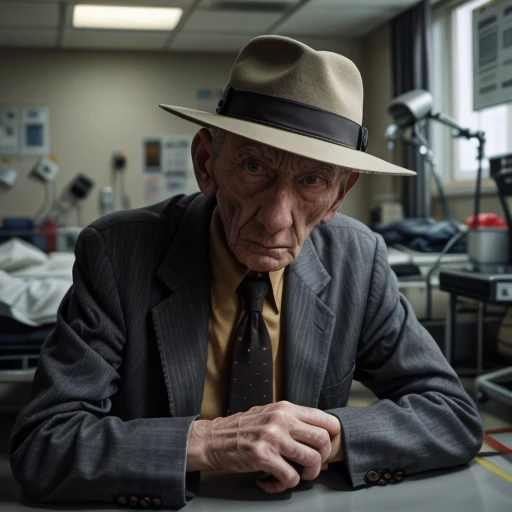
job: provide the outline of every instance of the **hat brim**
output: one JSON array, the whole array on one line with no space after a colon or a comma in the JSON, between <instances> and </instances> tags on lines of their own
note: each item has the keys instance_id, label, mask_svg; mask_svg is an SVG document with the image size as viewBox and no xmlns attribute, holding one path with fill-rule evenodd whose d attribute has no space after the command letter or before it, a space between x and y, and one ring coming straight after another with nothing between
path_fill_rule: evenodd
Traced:
<instances>
[{"instance_id":1,"label":"hat brim","mask_svg":"<svg viewBox=\"0 0 512 512\"><path fill-rule=\"evenodd\" d=\"M415 176L415 172L390 163L366 153L314 138L282 130L269 126L231 117L182 107L159 104L161 108L179 117L205 127L215 127L262 143L289 152L314 160L351 169L353 171L359 173L405 176Z\"/></svg>"}]
</instances>

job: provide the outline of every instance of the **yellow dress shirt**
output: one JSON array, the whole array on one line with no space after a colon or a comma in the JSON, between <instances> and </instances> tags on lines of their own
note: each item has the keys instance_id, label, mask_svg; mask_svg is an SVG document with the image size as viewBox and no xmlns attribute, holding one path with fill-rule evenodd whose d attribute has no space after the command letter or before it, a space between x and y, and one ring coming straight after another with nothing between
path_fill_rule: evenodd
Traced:
<instances>
[{"instance_id":1,"label":"yellow dress shirt","mask_svg":"<svg viewBox=\"0 0 512 512\"><path fill-rule=\"evenodd\" d=\"M232 357L238 324L243 313L243 302L238 296L236 289L248 272L247 268L237 260L227 244L221 219L217 207L213 212L210 229L211 295L212 309L209 321L207 365L200 419L212 420L227 414ZM284 374L282 363L282 350L280 350L280 327L284 274L284 268L278 271L269 273L273 293L268 295L264 302L263 317L269 332L273 352L274 402L283 400Z\"/></svg>"}]
</instances>

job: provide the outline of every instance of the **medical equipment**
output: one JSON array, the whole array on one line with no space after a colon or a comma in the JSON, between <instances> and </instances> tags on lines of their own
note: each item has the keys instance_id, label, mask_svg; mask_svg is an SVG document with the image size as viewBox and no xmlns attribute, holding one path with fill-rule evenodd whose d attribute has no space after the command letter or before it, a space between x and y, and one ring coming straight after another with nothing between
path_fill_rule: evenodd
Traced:
<instances>
[{"instance_id":1,"label":"medical equipment","mask_svg":"<svg viewBox=\"0 0 512 512\"><path fill-rule=\"evenodd\" d=\"M0 169L0 184L1 184L10 188L12 188L14 185L17 179L17 171L13 169L9 168L3 168L5 169Z\"/></svg>"},{"instance_id":2,"label":"medical equipment","mask_svg":"<svg viewBox=\"0 0 512 512\"><path fill-rule=\"evenodd\" d=\"M431 150L419 126L422 121L432 119L453 129L453 137L470 139L475 138L478 142L478 151L477 155L478 165L476 184L474 208L474 215L477 219L480 212L480 196L482 172L482 164L486 139L484 131L472 131L457 124L457 122L441 113L433 111L433 99L430 92L419 89L415 89L397 97L388 104L388 112L393 118L397 126L402 129L412 126L414 135L420 141L419 148L420 152L426 156L441 193L442 186L441 181L435 170L435 160ZM445 210L448 205L444 200Z\"/></svg>"},{"instance_id":3,"label":"medical equipment","mask_svg":"<svg viewBox=\"0 0 512 512\"><path fill-rule=\"evenodd\" d=\"M45 193L43 205L41 207L34 216L34 221L36 225L41 224L46 217L52 205L56 194L55 189L55 179L60 169L57 163L57 157L53 155L49 158L41 158L31 171L30 176L35 178L43 182L45 186Z\"/></svg>"},{"instance_id":4,"label":"medical equipment","mask_svg":"<svg viewBox=\"0 0 512 512\"><path fill-rule=\"evenodd\" d=\"M79 173L68 185L63 191L58 200L54 202L48 214L48 218L60 225L63 223L62 218L66 215L74 208L77 213L77 224L81 226L81 221L80 202L84 200L89 194L94 185L94 181L86 175Z\"/></svg>"},{"instance_id":5,"label":"medical equipment","mask_svg":"<svg viewBox=\"0 0 512 512\"><path fill-rule=\"evenodd\" d=\"M113 154L112 163L113 170L115 174L114 178L115 184L114 191L120 190L119 191L120 198L119 201L122 209L130 209L130 202L129 198L126 193L125 180L125 172L127 165L126 154L119 152ZM114 194L114 204L117 202Z\"/></svg>"},{"instance_id":6,"label":"medical equipment","mask_svg":"<svg viewBox=\"0 0 512 512\"><path fill-rule=\"evenodd\" d=\"M106 186L102 188L100 195L100 207L101 215L103 216L114 212L115 201L114 198L114 192L111 186Z\"/></svg>"}]
</instances>

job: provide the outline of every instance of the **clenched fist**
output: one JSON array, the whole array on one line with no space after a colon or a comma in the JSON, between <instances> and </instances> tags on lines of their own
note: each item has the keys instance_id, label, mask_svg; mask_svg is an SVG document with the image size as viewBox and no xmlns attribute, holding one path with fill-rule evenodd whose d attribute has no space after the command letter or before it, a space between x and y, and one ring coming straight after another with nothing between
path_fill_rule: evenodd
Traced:
<instances>
[{"instance_id":1,"label":"clenched fist","mask_svg":"<svg viewBox=\"0 0 512 512\"><path fill-rule=\"evenodd\" d=\"M190 430L187 454L187 471L209 470L239 472L263 472L274 477L275 481L257 480L258 485L268 493L278 493L297 485L301 479L312 480L317 477L323 465L328 461L340 460L339 457L330 459L332 446L339 450L341 435L341 426L339 420L334 416L317 409L295 405L285 401L252 408L247 412L213 420L200 420L193 422ZM301 476L290 463L291 462L303 467Z\"/></svg>"}]
</instances>

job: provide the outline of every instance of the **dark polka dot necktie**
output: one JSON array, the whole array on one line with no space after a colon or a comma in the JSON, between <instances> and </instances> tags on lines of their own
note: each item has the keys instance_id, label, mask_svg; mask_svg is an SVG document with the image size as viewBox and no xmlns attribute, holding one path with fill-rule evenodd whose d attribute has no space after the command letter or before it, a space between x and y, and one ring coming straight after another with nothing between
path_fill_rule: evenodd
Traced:
<instances>
[{"instance_id":1,"label":"dark polka dot necktie","mask_svg":"<svg viewBox=\"0 0 512 512\"><path fill-rule=\"evenodd\" d=\"M228 415L244 412L257 405L265 405L273 402L273 364L271 340L262 313L264 301L270 288L269 274L250 272L237 289L237 293L243 298L245 309L237 330L232 366Z\"/></svg>"}]
</instances>

